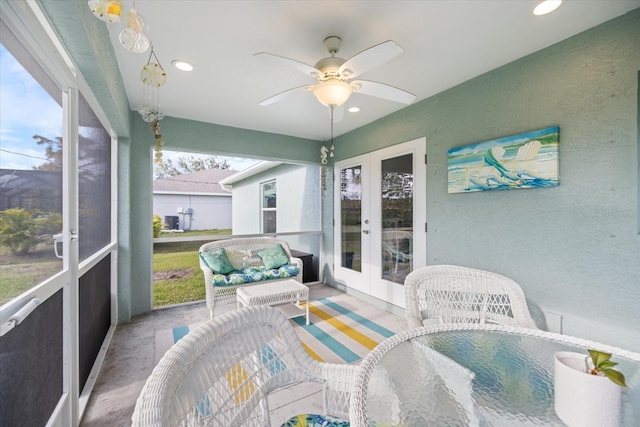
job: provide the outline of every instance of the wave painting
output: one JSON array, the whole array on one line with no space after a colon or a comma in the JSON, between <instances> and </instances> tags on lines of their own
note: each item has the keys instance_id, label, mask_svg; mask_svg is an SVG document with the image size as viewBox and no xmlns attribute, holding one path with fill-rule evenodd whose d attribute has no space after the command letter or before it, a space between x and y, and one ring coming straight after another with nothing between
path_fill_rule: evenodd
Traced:
<instances>
[{"instance_id":1,"label":"wave painting","mask_svg":"<svg viewBox=\"0 0 640 427\"><path fill-rule=\"evenodd\" d=\"M448 193L460 193L490 190L515 189L549 187L557 186L559 182L559 163L558 158L559 126L543 129L448 150Z\"/></svg>"}]
</instances>

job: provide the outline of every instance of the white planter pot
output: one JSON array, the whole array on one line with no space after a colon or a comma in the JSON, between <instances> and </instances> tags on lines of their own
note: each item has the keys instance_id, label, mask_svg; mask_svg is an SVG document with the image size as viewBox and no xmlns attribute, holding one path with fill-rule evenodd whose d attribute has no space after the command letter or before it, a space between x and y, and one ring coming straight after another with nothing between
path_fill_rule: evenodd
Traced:
<instances>
[{"instance_id":1,"label":"white planter pot","mask_svg":"<svg viewBox=\"0 0 640 427\"><path fill-rule=\"evenodd\" d=\"M593 375L586 372L585 360L587 353L560 352L555 354L554 367L554 400L555 412L562 421L570 427L609 427L616 427L620 425L621 393L621 387L614 383L606 377Z\"/></svg>"}]
</instances>

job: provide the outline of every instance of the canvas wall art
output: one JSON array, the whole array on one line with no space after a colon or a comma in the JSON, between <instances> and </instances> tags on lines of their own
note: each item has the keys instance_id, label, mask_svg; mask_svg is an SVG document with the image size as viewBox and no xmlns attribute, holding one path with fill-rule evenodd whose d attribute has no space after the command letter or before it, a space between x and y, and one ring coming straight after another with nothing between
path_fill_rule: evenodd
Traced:
<instances>
[{"instance_id":1,"label":"canvas wall art","mask_svg":"<svg viewBox=\"0 0 640 427\"><path fill-rule=\"evenodd\" d=\"M491 190L516 189L550 187L557 186L559 182L559 162L558 158L559 140L559 127L556 126L461 147L453 148L448 151L448 193L461 193Z\"/></svg>"}]
</instances>

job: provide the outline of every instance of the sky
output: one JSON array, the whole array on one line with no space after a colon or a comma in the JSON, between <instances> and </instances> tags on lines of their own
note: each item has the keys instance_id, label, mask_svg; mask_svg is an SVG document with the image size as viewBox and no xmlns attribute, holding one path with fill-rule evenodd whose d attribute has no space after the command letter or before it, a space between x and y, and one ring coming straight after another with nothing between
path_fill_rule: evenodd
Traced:
<instances>
[{"instance_id":1,"label":"sky","mask_svg":"<svg viewBox=\"0 0 640 427\"><path fill-rule=\"evenodd\" d=\"M177 161L179 157L187 157L191 156L204 158L214 156L221 162L225 160L230 164L230 169L240 171L245 169L261 161L260 160L243 158L229 157L216 155L215 153L207 154L174 151L163 149L163 159L171 159L174 165L177 165Z\"/></svg>"},{"instance_id":2,"label":"sky","mask_svg":"<svg viewBox=\"0 0 640 427\"><path fill-rule=\"evenodd\" d=\"M31 76L1 44L0 46L0 168L13 169L31 169L35 166L46 162L45 146L38 146L33 136L37 134L52 139L62 135L63 123L62 108Z\"/></svg>"},{"instance_id":3,"label":"sky","mask_svg":"<svg viewBox=\"0 0 640 427\"><path fill-rule=\"evenodd\" d=\"M62 108L0 43L0 169L30 170L47 161L45 154L45 146L38 146L33 136L37 134L52 139L61 136L63 131L63 121ZM219 161L227 160L232 169L240 171L258 162L258 160L230 157L216 156ZM163 158L172 159L175 165L179 157L208 157L216 153L202 154L163 150Z\"/></svg>"}]
</instances>

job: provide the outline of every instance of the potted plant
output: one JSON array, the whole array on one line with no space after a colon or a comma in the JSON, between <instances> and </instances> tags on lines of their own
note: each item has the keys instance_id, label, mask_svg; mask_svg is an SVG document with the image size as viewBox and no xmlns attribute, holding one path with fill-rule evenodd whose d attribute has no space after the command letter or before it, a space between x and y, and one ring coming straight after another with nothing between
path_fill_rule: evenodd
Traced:
<instances>
[{"instance_id":1,"label":"potted plant","mask_svg":"<svg viewBox=\"0 0 640 427\"><path fill-rule=\"evenodd\" d=\"M624 375L613 368L617 363L610 360L611 354L589 349L587 355L571 352L560 352L555 354L554 367L554 405L556 413L561 420L569 426L595 427L616 426L620 425L621 393L621 387L626 387Z\"/></svg>"}]
</instances>

